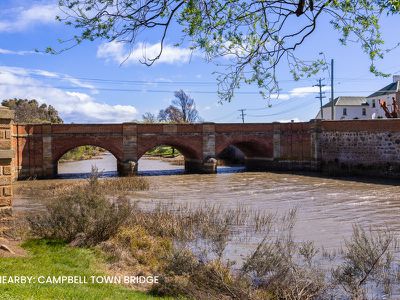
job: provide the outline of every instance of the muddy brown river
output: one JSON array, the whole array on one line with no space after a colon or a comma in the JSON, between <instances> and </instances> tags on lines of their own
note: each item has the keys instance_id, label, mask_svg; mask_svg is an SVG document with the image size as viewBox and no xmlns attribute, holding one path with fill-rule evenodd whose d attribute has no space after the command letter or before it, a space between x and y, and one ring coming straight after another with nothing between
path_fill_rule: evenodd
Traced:
<instances>
[{"instance_id":1,"label":"muddy brown river","mask_svg":"<svg viewBox=\"0 0 400 300\"><path fill-rule=\"evenodd\" d=\"M163 203L189 203L195 205L203 202L220 205L224 207L234 207L240 204L256 210L261 210L273 213L284 213L293 208L297 208L297 220L295 228L296 241L314 241L316 245L328 248L337 248L341 246L344 238L350 237L352 230L352 225L356 223L366 227L372 226L378 228L387 226L396 232L400 232L400 188L397 181L374 180L369 182L358 179L341 179L323 178L315 176L269 173L242 172L242 168L219 167L219 174L207 175L193 175L183 174L183 167L156 160L143 159L139 160L139 174L148 178L151 187L149 191L137 192L130 196L144 204L163 202ZM64 163L59 165L60 178L74 178L83 176L82 171L89 172L93 164L106 176L116 176L116 161L112 155L105 155L100 159ZM16 194L15 205L16 210L28 209L36 204ZM246 244L246 248L252 245Z\"/></svg>"}]
</instances>

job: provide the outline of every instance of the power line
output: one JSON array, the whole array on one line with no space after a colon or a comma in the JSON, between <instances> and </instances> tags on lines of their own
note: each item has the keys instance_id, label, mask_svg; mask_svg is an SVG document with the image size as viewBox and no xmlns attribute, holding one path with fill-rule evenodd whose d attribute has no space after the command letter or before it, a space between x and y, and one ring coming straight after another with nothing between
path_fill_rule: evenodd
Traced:
<instances>
[{"instance_id":1,"label":"power line","mask_svg":"<svg viewBox=\"0 0 400 300\"><path fill-rule=\"evenodd\" d=\"M310 106L311 105L315 103L311 102L307 102L309 103L299 105L290 109L291 110L287 110L271 114L263 115L246 115L249 117L267 117L281 115L286 114L292 112L297 109L304 107Z\"/></svg>"},{"instance_id":2,"label":"power line","mask_svg":"<svg viewBox=\"0 0 400 300\"><path fill-rule=\"evenodd\" d=\"M80 80L91 81L95 81L109 83L119 83L154 84L191 84L206 85L210 84L213 85L217 83L216 81L186 81L164 80L153 81L149 80L129 80L100 78L84 77L78 77L68 76L57 74L60 77L52 77L47 75L37 74L31 74L29 75L17 75L20 77L37 77L49 79L54 80L54 79L67 80L75 79ZM350 77L336 77L340 80L353 81L377 80L376 78ZM286 79L278 80L278 82L292 82L311 81L314 79L306 78L302 78L298 79ZM399 71L393 73L400 72Z\"/></svg>"},{"instance_id":3,"label":"power line","mask_svg":"<svg viewBox=\"0 0 400 300\"><path fill-rule=\"evenodd\" d=\"M236 110L226 115L221 116L223 117L214 118L210 120L212 122L226 119L232 116L238 112Z\"/></svg>"},{"instance_id":4,"label":"power line","mask_svg":"<svg viewBox=\"0 0 400 300\"><path fill-rule=\"evenodd\" d=\"M71 79L90 81L96 81L110 83L136 83L143 84L141 83L150 84L194 84L205 85L210 84L214 85L218 82L214 81L184 81L166 80L164 81L160 80L156 81L142 80L130 80L110 79L104 78L82 77L76 77L55 73L58 77L54 76L50 76L41 74L17 75L20 77L36 77L50 79L72 80ZM313 80L309 78L301 78L296 80L294 79L285 79L277 80L280 82L288 82L309 81Z\"/></svg>"},{"instance_id":5,"label":"power line","mask_svg":"<svg viewBox=\"0 0 400 300\"><path fill-rule=\"evenodd\" d=\"M19 86L26 87L49 88L55 88L62 89L77 90L81 89L86 90L96 90L105 91L128 92L135 92L158 93L173 93L176 91L174 90L165 90L143 89L132 89L126 88L128 89L118 88L106 88L88 87L84 87L58 86L37 85L17 84L6 84L0 83L0 85L7 86ZM190 92L194 93L205 94L217 94L217 92L215 91L205 91L191 90ZM237 91L236 94L249 95L259 95L259 92L251 92Z\"/></svg>"},{"instance_id":6,"label":"power line","mask_svg":"<svg viewBox=\"0 0 400 300\"><path fill-rule=\"evenodd\" d=\"M0 83L0 86L19 86L26 87L49 88L67 89L71 90L73 89L80 90L78 89L85 90L92 90L126 92L135 92L158 93L174 93L176 90L166 90L144 89L133 89L125 88L127 89L119 88L103 88L79 86L75 87L67 86L60 86L42 85L12 84L8 84ZM336 92L337 94L352 93L369 93L376 92L376 90L351 90L345 91ZM217 94L217 91L212 91L188 90L193 93L208 94ZM238 91L234 94L253 95L259 95L259 92L242 91ZM313 91L306 91L301 94L311 94L316 93ZM262 109L267 109L265 108L259 108ZM284 99L280 101L285 101ZM394 92L396 91L392 90ZM260 109L255 109L258 110Z\"/></svg>"}]
</instances>

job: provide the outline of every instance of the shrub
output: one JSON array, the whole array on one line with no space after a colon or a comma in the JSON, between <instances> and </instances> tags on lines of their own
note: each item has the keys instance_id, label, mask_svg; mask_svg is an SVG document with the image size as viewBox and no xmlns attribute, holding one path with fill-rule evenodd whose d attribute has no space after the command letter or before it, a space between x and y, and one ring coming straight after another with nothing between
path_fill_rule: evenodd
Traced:
<instances>
[{"instance_id":1,"label":"shrub","mask_svg":"<svg viewBox=\"0 0 400 300\"><path fill-rule=\"evenodd\" d=\"M132 227L122 227L110 241L128 250L132 256L139 264L150 267L153 271L162 268L164 265L164 261L172 249L172 240L168 238L156 237L149 235L146 229L139 225Z\"/></svg>"},{"instance_id":2,"label":"shrub","mask_svg":"<svg viewBox=\"0 0 400 300\"><path fill-rule=\"evenodd\" d=\"M78 186L74 190L60 191L54 201L47 205L47 211L39 215L29 216L28 219L31 231L34 235L41 238L60 239L78 246L92 246L108 239L116 234L118 230L131 214L132 208L128 201L124 198L118 198L112 202L105 196L99 183L97 177L93 176L86 185Z\"/></svg>"},{"instance_id":3,"label":"shrub","mask_svg":"<svg viewBox=\"0 0 400 300\"><path fill-rule=\"evenodd\" d=\"M342 263L338 267L333 270L333 279L345 292L348 295L355 300L367 298L366 286L373 285L377 288L381 288L385 294L390 296L391 292L391 283L395 281L396 274L393 267L394 253L397 248L397 241L393 234L387 230L371 231L373 230L366 231L358 226L354 226L352 236L350 240L346 241L345 246L341 254Z\"/></svg>"}]
</instances>

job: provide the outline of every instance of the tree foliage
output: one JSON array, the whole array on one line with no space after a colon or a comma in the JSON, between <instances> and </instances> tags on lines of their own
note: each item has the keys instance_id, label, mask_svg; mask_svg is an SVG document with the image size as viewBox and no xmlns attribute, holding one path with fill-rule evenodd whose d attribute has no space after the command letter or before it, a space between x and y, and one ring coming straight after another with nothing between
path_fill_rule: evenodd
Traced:
<instances>
[{"instance_id":1,"label":"tree foliage","mask_svg":"<svg viewBox=\"0 0 400 300\"><path fill-rule=\"evenodd\" d=\"M182 90L180 90L175 92L175 98L172 102L172 104L165 109L160 110L158 116L158 120L162 122L181 123L194 123L201 120L200 119L195 103L194 99L192 98Z\"/></svg>"},{"instance_id":2,"label":"tree foliage","mask_svg":"<svg viewBox=\"0 0 400 300\"><path fill-rule=\"evenodd\" d=\"M142 115L143 122L148 124L157 123L157 118L153 113L147 112Z\"/></svg>"},{"instance_id":3,"label":"tree foliage","mask_svg":"<svg viewBox=\"0 0 400 300\"><path fill-rule=\"evenodd\" d=\"M73 46L85 40L93 41L97 39L126 43L131 46L138 42L140 34L147 34L152 30L159 34L160 52L154 57L146 57L145 63L151 65L160 57L167 40L173 40L176 45L188 45L195 51L203 53L207 59L223 66L223 72L218 73L219 93L221 100L231 100L236 89L243 83L256 84L264 98L279 92L277 68L282 62L287 63L294 78L298 79L302 76L311 76L326 66L325 61L317 58L307 62L295 55L296 50L315 30L318 22L330 22L334 29L340 32L340 43L345 44L351 41L357 41L371 60L370 71L377 75L385 75L377 70L374 64L375 60L383 57L385 51L380 31L380 17L384 15L397 14L400 9L399 0L360 0L356 1L346 0L292 0L288 1L248 0L81 0L60 0L59 4L65 15L57 19L78 29L80 33L71 40ZM48 52L55 52L49 47Z\"/></svg>"},{"instance_id":4,"label":"tree foliage","mask_svg":"<svg viewBox=\"0 0 400 300\"><path fill-rule=\"evenodd\" d=\"M15 111L15 117L14 121L18 123L63 123L63 121L59 115L57 110L53 106L44 104L39 105L38 101L36 100L18 99L14 98L14 99L3 100L1 104Z\"/></svg>"}]
</instances>

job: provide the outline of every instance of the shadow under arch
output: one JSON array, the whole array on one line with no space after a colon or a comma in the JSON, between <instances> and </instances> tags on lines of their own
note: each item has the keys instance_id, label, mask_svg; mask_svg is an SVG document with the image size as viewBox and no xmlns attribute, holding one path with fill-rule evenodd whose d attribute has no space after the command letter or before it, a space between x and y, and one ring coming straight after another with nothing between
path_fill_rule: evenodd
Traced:
<instances>
[{"instance_id":1,"label":"shadow under arch","mask_svg":"<svg viewBox=\"0 0 400 300\"><path fill-rule=\"evenodd\" d=\"M186 173L193 173L193 165L201 162L198 151L190 146L171 142L163 143L154 143L142 149L138 156L138 174L141 175L151 176L162 175L178 175ZM157 159L157 155L151 156L145 155L149 152L161 147L176 149L181 155L173 158L172 155L164 157L160 155Z\"/></svg>"},{"instance_id":2,"label":"shadow under arch","mask_svg":"<svg viewBox=\"0 0 400 300\"><path fill-rule=\"evenodd\" d=\"M117 155L114 150L111 150L94 143L79 145L77 146L73 145L64 148L64 150L57 153L53 160L54 172L54 176L58 178L86 178L90 176L93 167L97 168L101 177L113 177L118 176L118 164L119 160ZM78 158L90 154L94 156L90 158L76 159ZM69 153L71 156L67 157ZM87 149L82 149L84 147Z\"/></svg>"},{"instance_id":3,"label":"shadow under arch","mask_svg":"<svg viewBox=\"0 0 400 300\"><path fill-rule=\"evenodd\" d=\"M232 146L238 149L242 156L240 159L244 162L245 170L254 171L265 170L266 165L270 164L273 160L273 144L268 142L255 140L256 139L243 137L243 138L236 140L231 140L227 141L219 146L216 150L217 158L220 157L221 153L229 147Z\"/></svg>"}]
</instances>

